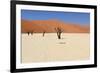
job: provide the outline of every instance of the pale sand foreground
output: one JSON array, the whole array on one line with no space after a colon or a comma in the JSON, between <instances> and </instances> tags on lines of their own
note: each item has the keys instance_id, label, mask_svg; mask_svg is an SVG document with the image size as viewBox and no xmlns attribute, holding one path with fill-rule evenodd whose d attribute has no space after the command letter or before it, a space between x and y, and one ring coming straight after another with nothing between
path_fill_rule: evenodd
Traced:
<instances>
[{"instance_id":1,"label":"pale sand foreground","mask_svg":"<svg viewBox=\"0 0 100 73\"><path fill-rule=\"evenodd\" d=\"M22 34L22 63L40 62L58 61L62 61L77 60L85 60L89 59L90 53L90 44L89 33L77 33L79 34L73 33L63 33L62 35L62 39L59 40L57 37L56 33L46 33L44 37L43 38L42 33L36 34L35 32L33 35L29 35L29 36L26 34Z\"/></svg>"}]
</instances>

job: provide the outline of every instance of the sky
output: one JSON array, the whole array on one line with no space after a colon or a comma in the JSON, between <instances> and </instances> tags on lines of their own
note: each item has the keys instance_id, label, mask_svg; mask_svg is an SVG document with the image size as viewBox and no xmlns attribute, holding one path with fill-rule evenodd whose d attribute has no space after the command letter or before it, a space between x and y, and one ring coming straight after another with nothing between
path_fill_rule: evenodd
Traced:
<instances>
[{"instance_id":1,"label":"sky","mask_svg":"<svg viewBox=\"0 0 100 73\"><path fill-rule=\"evenodd\" d=\"M74 12L65 12L51 11L46 11L32 10L21 10L21 19L28 20L50 20L54 19L62 21L66 23L71 23L83 25L90 25L90 13Z\"/></svg>"}]
</instances>

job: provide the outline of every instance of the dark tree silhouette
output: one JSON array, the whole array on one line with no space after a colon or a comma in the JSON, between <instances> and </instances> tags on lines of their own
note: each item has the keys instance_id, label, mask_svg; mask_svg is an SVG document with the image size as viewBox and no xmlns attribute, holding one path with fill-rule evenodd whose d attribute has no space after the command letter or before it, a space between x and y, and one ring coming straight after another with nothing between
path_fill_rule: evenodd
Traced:
<instances>
[{"instance_id":1,"label":"dark tree silhouette","mask_svg":"<svg viewBox=\"0 0 100 73\"><path fill-rule=\"evenodd\" d=\"M34 31L28 31L27 34L30 35L31 34L32 36Z\"/></svg>"},{"instance_id":2,"label":"dark tree silhouette","mask_svg":"<svg viewBox=\"0 0 100 73\"><path fill-rule=\"evenodd\" d=\"M45 34L45 31L43 31L43 38Z\"/></svg>"},{"instance_id":3,"label":"dark tree silhouette","mask_svg":"<svg viewBox=\"0 0 100 73\"><path fill-rule=\"evenodd\" d=\"M30 32L27 32L27 33L29 37Z\"/></svg>"},{"instance_id":4,"label":"dark tree silhouette","mask_svg":"<svg viewBox=\"0 0 100 73\"><path fill-rule=\"evenodd\" d=\"M59 27L55 28L55 29L57 33L58 39L61 39L61 33L63 32L61 28Z\"/></svg>"}]
</instances>

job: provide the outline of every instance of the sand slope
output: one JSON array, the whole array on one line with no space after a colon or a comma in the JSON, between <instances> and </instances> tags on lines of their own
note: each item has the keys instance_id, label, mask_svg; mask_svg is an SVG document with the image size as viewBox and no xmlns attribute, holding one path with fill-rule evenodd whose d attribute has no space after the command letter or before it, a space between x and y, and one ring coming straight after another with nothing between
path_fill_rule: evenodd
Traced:
<instances>
[{"instance_id":1,"label":"sand slope","mask_svg":"<svg viewBox=\"0 0 100 73\"><path fill-rule=\"evenodd\" d=\"M55 28L59 27L64 31L62 32L73 33L89 33L90 31L90 30L89 26L84 26L76 24L69 23L65 23L61 21L57 20L30 20L32 21L28 20L21 20L21 25L22 33L29 32L34 32L39 33L44 32L44 31L48 33L48 32L52 33L56 32L55 29Z\"/></svg>"}]
</instances>

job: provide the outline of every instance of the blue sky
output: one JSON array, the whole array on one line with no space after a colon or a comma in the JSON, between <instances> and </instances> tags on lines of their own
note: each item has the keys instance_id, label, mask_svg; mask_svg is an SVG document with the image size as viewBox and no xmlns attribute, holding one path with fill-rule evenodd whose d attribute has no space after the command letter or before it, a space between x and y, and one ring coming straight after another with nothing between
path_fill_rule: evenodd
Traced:
<instances>
[{"instance_id":1,"label":"blue sky","mask_svg":"<svg viewBox=\"0 0 100 73\"><path fill-rule=\"evenodd\" d=\"M82 25L89 25L90 23L90 13L74 12L62 12L50 11L46 11L32 10L21 10L21 19L30 20L43 20L56 19L64 22L68 22Z\"/></svg>"}]
</instances>

